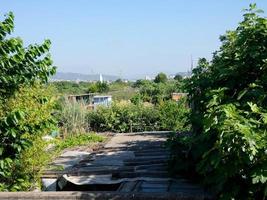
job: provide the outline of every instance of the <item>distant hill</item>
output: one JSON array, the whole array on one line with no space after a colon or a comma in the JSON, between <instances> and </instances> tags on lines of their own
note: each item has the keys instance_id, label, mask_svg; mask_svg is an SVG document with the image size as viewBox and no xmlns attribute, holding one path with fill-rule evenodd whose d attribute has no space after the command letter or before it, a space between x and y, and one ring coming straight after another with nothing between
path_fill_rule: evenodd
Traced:
<instances>
[{"instance_id":1,"label":"distant hill","mask_svg":"<svg viewBox=\"0 0 267 200\"><path fill-rule=\"evenodd\" d=\"M184 77L187 76L191 76L192 74L192 72L179 72L174 75L178 74Z\"/></svg>"},{"instance_id":2,"label":"distant hill","mask_svg":"<svg viewBox=\"0 0 267 200\"><path fill-rule=\"evenodd\" d=\"M57 72L51 79L51 81L96 81L100 80L100 74L82 74L78 73L64 72ZM120 78L117 76L108 75L102 74L103 80L106 81L114 81Z\"/></svg>"},{"instance_id":3,"label":"distant hill","mask_svg":"<svg viewBox=\"0 0 267 200\"><path fill-rule=\"evenodd\" d=\"M133 81L141 79L146 79L153 80L158 73L153 73L149 74L142 74L130 76L126 76L127 79L128 77L128 79ZM181 75L183 77L187 77L191 76L191 72L183 72L171 73L167 73L163 71L163 73L166 73L169 78L173 77L177 74Z\"/></svg>"}]
</instances>

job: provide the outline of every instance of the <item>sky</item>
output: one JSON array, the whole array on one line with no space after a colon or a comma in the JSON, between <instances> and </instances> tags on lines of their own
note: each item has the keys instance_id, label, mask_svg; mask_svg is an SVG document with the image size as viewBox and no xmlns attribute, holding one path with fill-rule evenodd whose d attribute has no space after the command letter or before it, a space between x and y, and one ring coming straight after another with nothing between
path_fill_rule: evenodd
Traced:
<instances>
[{"instance_id":1,"label":"sky","mask_svg":"<svg viewBox=\"0 0 267 200\"><path fill-rule=\"evenodd\" d=\"M24 41L25 45L36 43L42 43L44 39L50 39L52 43L51 54L58 71L63 72L72 72L88 74L99 73L129 77L143 76L163 72L170 74L189 71L190 67L192 54L194 66L199 58L204 57L211 59L212 53L218 49L220 45L219 36L225 33L225 31L234 29L242 19L242 10L252 3L257 3L257 6L267 12L267 0L261 0L197 0L72 0L0 0L0 20L7 12L12 11L15 16L15 30L12 36L20 36Z\"/></svg>"}]
</instances>

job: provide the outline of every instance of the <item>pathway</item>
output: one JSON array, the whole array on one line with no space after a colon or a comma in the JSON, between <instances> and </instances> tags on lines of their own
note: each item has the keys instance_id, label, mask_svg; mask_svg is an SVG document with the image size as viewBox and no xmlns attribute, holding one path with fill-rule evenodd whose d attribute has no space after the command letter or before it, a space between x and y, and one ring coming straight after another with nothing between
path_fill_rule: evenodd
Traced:
<instances>
[{"instance_id":1,"label":"pathway","mask_svg":"<svg viewBox=\"0 0 267 200\"><path fill-rule=\"evenodd\" d=\"M164 146L168 133L164 132L148 132L146 133L131 133L117 134L111 138L109 142L101 149L88 154L82 152L82 157L76 156L76 163L72 163L72 167L68 166L68 168L62 172L57 172L49 171L43 176L52 179L57 179L51 187L61 192L43 192L43 195L57 196L60 195L69 195L67 199L154 199L211 199L201 187L193 184L182 178L174 178L170 177L167 171L167 166L170 153Z\"/></svg>"}]
</instances>

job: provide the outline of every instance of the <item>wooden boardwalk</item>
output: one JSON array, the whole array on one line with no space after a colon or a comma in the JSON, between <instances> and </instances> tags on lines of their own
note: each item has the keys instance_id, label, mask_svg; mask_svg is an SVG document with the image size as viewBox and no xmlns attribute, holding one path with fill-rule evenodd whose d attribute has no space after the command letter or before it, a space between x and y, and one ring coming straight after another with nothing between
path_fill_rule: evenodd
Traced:
<instances>
[{"instance_id":1,"label":"wooden boardwalk","mask_svg":"<svg viewBox=\"0 0 267 200\"><path fill-rule=\"evenodd\" d=\"M193 184L182 178L177 178L170 177L167 170L170 153L164 146L168 134L164 132L151 132L147 133L116 134L103 148L88 155L66 171L46 171L42 178L58 178L53 187L59 192L44 192L38 193L40 198L49 195L51 199L82 199L173 199L211 199L211 197L199 186ZM63 194L62 198L58 197Z\"/></svg>"}]
</instances>

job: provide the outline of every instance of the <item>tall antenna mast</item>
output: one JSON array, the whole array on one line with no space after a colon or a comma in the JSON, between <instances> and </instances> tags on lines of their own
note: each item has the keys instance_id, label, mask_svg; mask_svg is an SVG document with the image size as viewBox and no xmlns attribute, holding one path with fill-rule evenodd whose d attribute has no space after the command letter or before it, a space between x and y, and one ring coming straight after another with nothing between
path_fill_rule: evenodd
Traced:
<instances>
[{"instance_id":1,"label":"tall antenna mast","mask_svg":"<svg viewBox=\"0 0 267 200\"><path fill-rule=\"evenodd\" d=\"M122 69L119 69L119 77L122 81Z\"/></svg>"},{"instance_id":2,"label":"tall antenna mast","mask_svg":"<svg viewBox=\"0 0 267 200\"><path fill-rule=\"evenodd\" d=\"M194 66L193 65L193 57L191 53L191 74Z\"/></svg>"}]
</instances>

